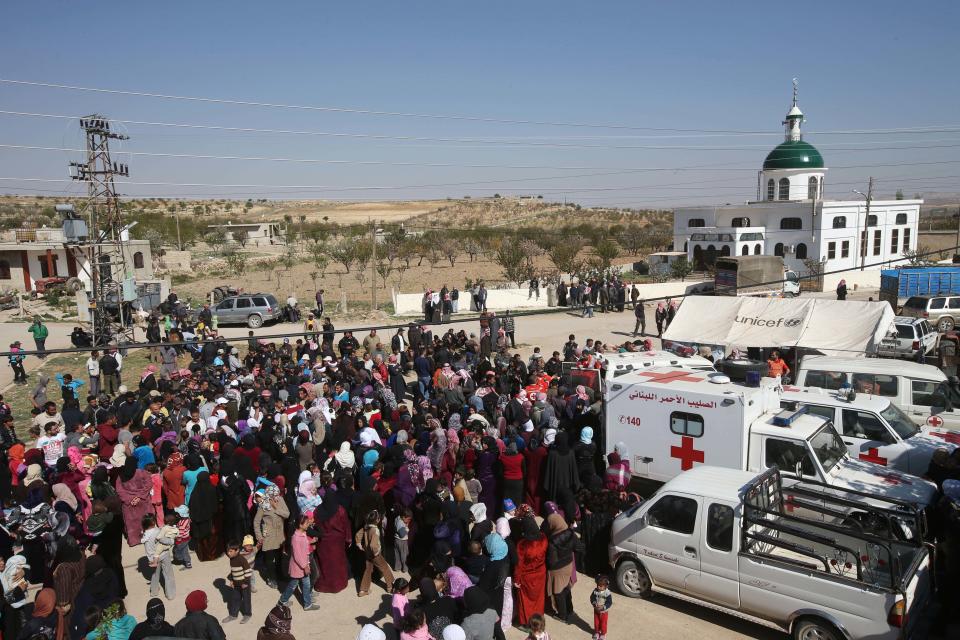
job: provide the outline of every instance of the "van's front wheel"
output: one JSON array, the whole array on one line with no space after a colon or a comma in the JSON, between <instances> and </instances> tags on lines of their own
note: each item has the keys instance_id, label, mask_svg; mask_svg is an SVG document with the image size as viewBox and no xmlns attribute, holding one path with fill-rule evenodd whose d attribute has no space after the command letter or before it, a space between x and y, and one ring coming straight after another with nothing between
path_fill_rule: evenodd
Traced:
<instances>
[{"instance_id":1,"label":"van's front wheel","mask_svg":"<svg viewBox=\"0 0 960 640\"><path fill-rule=\"evenodd\" d=\"M638 562L631 560L624 560L618 565L615 578L618 589L621 593L629 597L636 598L648 598L651 594L651 582L649 576L645 570Z\"/></svg>"},{"instance_id":2,"label":"van's front wheel","mask_svg":"<svg viewBox=\"0 0 960 640\"><path fill-rule=\"evenodd\" d=\"M815 618L803 618L794 625L793 636L793 640L843 640L842 636L839 634L834 626L822 620Z\"/></svg>"}]
</instances>

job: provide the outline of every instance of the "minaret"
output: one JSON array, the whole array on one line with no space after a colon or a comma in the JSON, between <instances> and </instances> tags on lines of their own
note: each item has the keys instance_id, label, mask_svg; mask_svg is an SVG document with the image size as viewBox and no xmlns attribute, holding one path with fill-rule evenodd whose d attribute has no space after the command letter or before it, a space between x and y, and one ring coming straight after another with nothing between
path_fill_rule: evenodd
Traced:
<instances>
[{"instance_id":1,"label":"minaret","mask_svg":"<svg viewBox=\"0 0 960 640\"><path fill-rule=\"evenodd\" d=\"M803 114L797 105L798 89L798 81L796 77L793 80L793 100L791 109L789 110L783 123L785 127L785 141L791 142L796 142L802 140L801 124L803 120Z\"/></svg>"}]
</instances>

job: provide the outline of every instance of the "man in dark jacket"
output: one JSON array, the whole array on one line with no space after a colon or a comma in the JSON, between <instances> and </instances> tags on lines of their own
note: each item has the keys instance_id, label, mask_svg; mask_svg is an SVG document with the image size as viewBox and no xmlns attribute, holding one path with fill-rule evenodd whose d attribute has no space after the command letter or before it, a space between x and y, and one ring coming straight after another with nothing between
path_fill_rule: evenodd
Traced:
<instances>
[{"instance_id":1,"label":"man in dark jacket","mask_svg":"<svg viewBox=\"0 0 960 640\"><path fill-rule=\"evenodd\" d=\"M206 612L207 604L207 595L202 591L196 590L187 595L185 602L187 613L175 626L176 638L188 638L194 640L226 640L226 636L218 620Z\"/></svg>"}]
</instances>

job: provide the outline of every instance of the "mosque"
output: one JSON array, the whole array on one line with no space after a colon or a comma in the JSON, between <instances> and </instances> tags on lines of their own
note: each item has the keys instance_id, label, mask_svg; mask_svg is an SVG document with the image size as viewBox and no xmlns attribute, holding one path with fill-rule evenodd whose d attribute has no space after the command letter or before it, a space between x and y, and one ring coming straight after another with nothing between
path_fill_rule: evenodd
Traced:
<instances>
[{"instance_id":1,"label":"mosque","mask_svg":"<svg viewBox=\"0 0 960 640\"><path fill-rule=\"evenodd\" d=\"M768 154L758 175L756 199L745 204L677 209L674 214L674 249L686 252L688 260L701 270L720 256L775 255L783 257L786 266L802 274L810 272L810 261L820 262L825 272L862 266L875 272L887 263L903 258L905 253L916 249L921 200L871 200L868 215L866 199L846 200L824 200L825 178L828 170L821 153L802 137L803 114L798 106L795 85L792 105L784 119L785 139Z\"/></svg>"}]
</instances>

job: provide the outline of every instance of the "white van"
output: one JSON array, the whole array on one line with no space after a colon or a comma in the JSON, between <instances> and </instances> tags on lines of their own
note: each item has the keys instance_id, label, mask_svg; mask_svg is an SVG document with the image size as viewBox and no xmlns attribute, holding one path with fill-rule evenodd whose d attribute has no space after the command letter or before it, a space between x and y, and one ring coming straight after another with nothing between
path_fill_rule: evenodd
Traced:
<instances>
[{"instance_id":1,"label":"white van","mask_svg":"<svg viewBox=\"0 0 960 640\"><path fill-rule=\"evenodd\" d=\"M924 423L934 429L933 435L955 442L959 434L936 435L942 432L960 431L960 393L947 383L947 378L937 367L908 361L873 358L857 358L818 356L805 356L801 362L795 378L795 384L800 387L817 387L830 390L837 390L845 383L849 383L857 393L865 393L888 397L897 406L919 423Z\"/></svg>"},{"instance_id":2,"label":"white van","mask_svg":"<svg viewBox=\"0 0 960 640\"><path fill-rule=\"evenodd\" d=\"M605 373L605 379L608 383L617 378L633 371L642 370L654 367L674 367L709 372L715 372L713 364L710 360L698 355L682 356L668 350L653 350L651 351L614 353L602 355L606 362Z\"/></svg>"}]
</instances>

